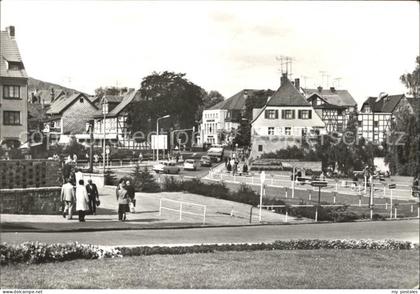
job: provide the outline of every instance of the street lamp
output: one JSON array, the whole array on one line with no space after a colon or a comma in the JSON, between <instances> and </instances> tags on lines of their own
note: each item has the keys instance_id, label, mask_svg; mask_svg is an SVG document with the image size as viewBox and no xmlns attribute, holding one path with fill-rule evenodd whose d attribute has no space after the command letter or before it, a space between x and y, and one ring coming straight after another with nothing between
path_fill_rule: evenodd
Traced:
<instances>
[{"instance_id":1,"label":"street lamp","mask_svg":"<svg viewBox=\"0 0 420 294\"><path fill-rule=\"evenodd\" d=\"M106 147L106 132L105 128L106 122L106 114L108 114L108 101L105 96L104 96L101 102L102 106L102 112L104 116L103 119L103 140L103 172L105 175L105 165Z\"/></svg>"},{"instance_id":2,"label":"street lamp","mask_svg":"<svg viewBox=\"0 0 420 294\"><path fill-rule=\"evenodd\" d=\"M157 136L155 142L157 153L156 159L158 163L159 160L159 146L158 142L159 136L159 120L161 119L168 118L171 116L169 115L164 115L166 116L159 117L157 120L156 128L156 132Z\"/></svg>"}]
</instances>

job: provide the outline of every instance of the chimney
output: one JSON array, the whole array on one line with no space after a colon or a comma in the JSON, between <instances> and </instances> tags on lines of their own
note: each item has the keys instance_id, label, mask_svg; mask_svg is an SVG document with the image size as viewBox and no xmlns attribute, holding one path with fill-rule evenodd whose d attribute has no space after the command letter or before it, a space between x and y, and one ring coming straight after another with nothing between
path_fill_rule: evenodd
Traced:
<instances>
[{"instance_id":1,"label":"chimney","mask_svg":"<svg viewBox=\"0 0 420 294\"><path fill-rule=\"evenodd\" d=\"M288 78L287 79L287 74L285 73L283 73L281 77L281 78L280 82L281 80L280 86L284 85L286 82Z\"/></svg>"},{"instance_id":2,"label":"chimney","mask_svg":"<svg viewBox=\"0 0 420 294\"><path fill-rule=\"evenodd\" d=\"M51 88L50 93L50 97L51 103L54 101L55 97L55 93L54 88Z\"/></svg>"},{"instance_id":3,"label":"chimney","mask_svg":"<svg viewBox=\"0 0 420 294\"><path fill-rule=\"evenodd\" d=\"M330 91L333 92L335 92L335 87L330 87Z\"/></svg>"},{"instance_id":4,"label":"chimney","mask_svg":"<svg viewBox=\"0 0 420 294\"><path fill-rule=\"evenodd\" d=\"M9 37L10 35L10 38L14 39L15 37L15 28L14 26L10 26L5 29L7 30Z\"/></svg>"},{"instance_id":5,"label":"chimney","mask_svg":"<svg viewBox=\"0 0 420 294\"><path fill-rule=\"evenodd\" d=\"M248 91L246 90L244 90L243 95L244 99L247 99L248 97Z\"/></svg>"},{"instance_id":6,"label":"chimney","mask_svg":"<svg viewBox=\"0 0 420 294\"><path fill-rule=\"evenodd\" d=\"M294 83L296 88L296 89L300 90L300 79L298 78L296 78Z\"/></svg>"},{"instance_id":7,"label":"chimney","mask_svg":"<svg viewBox=\"0 0 420 294\"><path fill-rule=\"evenodd\" d=\"M318 86L317 89L319 93L321 93L323 89L322 86Z\"/></svg>"}]
</instances>

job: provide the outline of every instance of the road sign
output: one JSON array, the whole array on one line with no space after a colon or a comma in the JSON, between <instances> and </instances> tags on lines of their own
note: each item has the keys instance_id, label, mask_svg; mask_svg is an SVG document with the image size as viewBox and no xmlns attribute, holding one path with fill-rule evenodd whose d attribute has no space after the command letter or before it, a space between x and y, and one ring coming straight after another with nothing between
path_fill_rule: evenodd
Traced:
<instances>
[{"instance_id":1,"label":"road sign","mask_svg":"<svg viewBox=\"0 0 420 294\"><path fill-rule=\"evenodd\" d=\"M396 184L389 184L388 188L391 189L395 189L396 188Z\"/></svg>"},{"instance_id":2,"label":"road sign","mask_svg":"<svg viewBox=\"0 0 420 294\"><path fill-rule=\"evenodd\" d=\"M325 181L313 181L312 183L311 181L311 186L318 187L325 187L329 184Z\"/></svg>"}]
</instances>

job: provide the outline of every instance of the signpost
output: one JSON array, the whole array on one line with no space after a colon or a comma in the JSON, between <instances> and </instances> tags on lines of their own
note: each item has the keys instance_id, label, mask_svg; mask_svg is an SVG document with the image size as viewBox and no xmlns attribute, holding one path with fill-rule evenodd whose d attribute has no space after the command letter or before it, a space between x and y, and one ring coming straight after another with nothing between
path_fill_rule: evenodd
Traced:
<instances>
[{"instance_id":1,"label":"signpost","mask_svg":"<svg viewBox=\"0 0 420 294\"><path fill-rule=\"evenodd\" d=\"M318 210L320 206L321 192L321 188L326 187L327 187L328 183L325 181L313 181L311 184L311 186L320 188L319 189L318 198L318 205L316 207L315 216L315 220L317 223L318 219Z\"/></svg>"},{"instance_id":2,"label":"signpost","mask_svg":"<svg viewBox=\"0 0 420 294\"><path fill-rule=\"evenodd\" d=\"M261 188L260 191L260 198L259 215L259 222L263 221L262 220L262 205L263 189L264 183L266 176L264 171L262 171L260 175Z\"/></svg>"},{"instance_id":3,"label":"signpost","mask_svg":"<svg viewBox=\"0 0 420 294\"><path fill-rule=\"evenodd\" d=\"M392 216L393 200L393 192L392 190L396 188L396 184L389 184L388 189L389 187L390 193L390 217L392 220Z\"/></svg>"}]
</instances>

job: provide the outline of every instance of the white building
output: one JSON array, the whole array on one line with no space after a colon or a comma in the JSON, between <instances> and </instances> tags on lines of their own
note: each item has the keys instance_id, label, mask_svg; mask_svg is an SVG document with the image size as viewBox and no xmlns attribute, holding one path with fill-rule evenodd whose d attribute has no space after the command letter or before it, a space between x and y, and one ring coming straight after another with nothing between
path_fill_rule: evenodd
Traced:
<instances>
[{"instance_id":1,"label":"white building","mask_svg":"<svg viewBox=\"0 0 420 294\"><path fill-rule=\"evenodd\" d=\"M201 123L199 131L200 135L197 139L199 145L205 144L220 145L230 143L233 138L233 134L238 128L245 111L245 103L247 98L256 95L265 95L269 90L244 89L227 99L217 104L210 108L203 111Z\"/></svg>"},{"instance_id":2,"label":"white building","mask_svg":"<svg viewBox=\"0 0 420 294\"><path fill-rule=\"evenodd\" d=\"M295 145L300 146L304 138L310 137L310 135L321 134L325 133L325 124L309 102L307 102L305 98L288 79L285 73L281 79L281 86L268 101L266 105L261 109L253 109L253 120L251 124L251 157L256 157L264 153L269 153Z\"/></svg>"}]
</instances>

